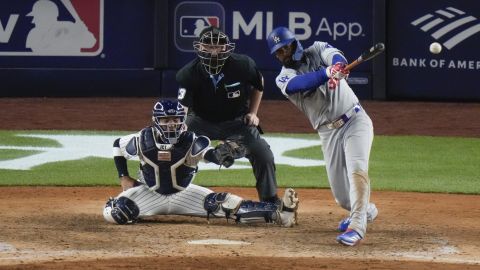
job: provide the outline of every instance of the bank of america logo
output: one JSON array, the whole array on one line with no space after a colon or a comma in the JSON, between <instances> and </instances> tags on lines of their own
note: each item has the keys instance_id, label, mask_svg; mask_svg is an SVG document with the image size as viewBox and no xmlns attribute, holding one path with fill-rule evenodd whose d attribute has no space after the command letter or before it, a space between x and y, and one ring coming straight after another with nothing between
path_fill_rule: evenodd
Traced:
<instances>
[{"instance_id":1,"label":"bank of america logo","mask_svg":"<svg viewBox=\"0 0 480 270\"><path fill-rule=\"evenodd\" d=\"M451 49L465 40L479 32L480 32L480 20L473 16L468 15L463 11L450 6L444 9L436 10L434 14L429 13L411 22L412 25L419 27L424 32L431 33L431 36L436 40L443 43L444 48Z\"/></svg>"}]
</instances>

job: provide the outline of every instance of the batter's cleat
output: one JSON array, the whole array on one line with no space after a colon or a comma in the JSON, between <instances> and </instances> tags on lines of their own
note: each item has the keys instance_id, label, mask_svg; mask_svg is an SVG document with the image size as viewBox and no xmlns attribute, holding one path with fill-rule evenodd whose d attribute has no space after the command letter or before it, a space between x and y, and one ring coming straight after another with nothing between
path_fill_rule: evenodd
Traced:
<instances>
[{"instance_id":1,"label":"batter's cleat","mask_svg":"<svg viewBox=\"0 0 480 270\"><path fill-rule=\"evenodd\" d=\"M287 188L282 199L282 203L280 209L277 213L278 220L275 223L279 224L284 227L292 227L297 224L297 213L299 202L298 195L295 190L291 188Z\"/></svg>"},{"instance_id":2,"label":"batter's cleat","mask_svg":"<svg viewBox=\"0 0 480 270\"><path fill-rule=\"evenodd\" d=\"M354 246L358 244L359 244L362 239L362 238L356 231L351 229L347 229L345 232L337 236L336 240L341 244L348 246Z\"/></svg>"},{"instance_id":3,"label":"batter's cleat","mask_svg":"<svg viewBox=\"0 0 480 270\"><path fill-rule=\"evenodd\" d=\"M337 230L340 232L345 232L348 228L349 224L350 226L351 218L349 217L342 219L339 224Z\"/></svg>"},{"instance_id":4,"label":"batter's cleat","mask_svg":"<svg viewBox=\"0 0 480 270\"><path fill-rule=\"evenodd\" d=\"M375 204L370 202L367 208L367 222L372 222L377 218L378 214L378 210Z\"/></svg>"},{"instance_id":5,"label":"batter's cleat","mask_svg":"<svg viewBox=\"0 0 480 270\"><path fill-rule=\"evenodd\" d=\"M375 204L373 203L369 203L367 210L367 222L371 222L370 223L374 221L378 215L378 209L377 209ZM352 218L348 217L341 220L337 228L337 230L341 232L345 232L347 230L349 225L350 225L351 219Z\"/></svg>"}]
</instances>

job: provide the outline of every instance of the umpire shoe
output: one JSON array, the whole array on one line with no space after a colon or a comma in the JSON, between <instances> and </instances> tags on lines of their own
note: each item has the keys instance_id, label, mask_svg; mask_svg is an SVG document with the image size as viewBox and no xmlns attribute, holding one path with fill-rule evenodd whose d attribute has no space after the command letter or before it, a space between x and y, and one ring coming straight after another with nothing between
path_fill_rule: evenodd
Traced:
<instances>
[{"instance_id":1,"label":"umpire shoe","mask_svg":"<svg viewBox=\"0 0 480 270\"><path fill-rule=\"evenodd\" d=\"M378 215L378 209L377 209L375 204L373 203L369 203L367 210L367 222L369 222L370 223L374 221ZM349 224L350 226L351 218L349 217L342 219L339 224L337 230L341 232L345 232L348 228Z\"/></svg>"},{"instance_id":2,"label":"umpire shoe","mask_svg":"<svg viewBox=\"0 0 480 270\"><path fill-rule=\"evenodd\" d=\"M277 219L276 223L284 227L292 227L297 224L297 213L299 202L298 195L295 190L291 188L287 188L282 199L282 203L280 209L277 213Z\"/></svg>"},{"instance_id":3,"label":"umpire shoe","mask_svg":"<svg viewBox=\"0 0 480 270\"><path fill-rule=\"evenodd\" d=\"M359 244L362 239L362 238L356 231L351 229L347 229L347 231L342 234L338 235L336 239L337 241L338 242L344 245L350 246L354 246L358 244Z\"/></svg>"}]
</instances>

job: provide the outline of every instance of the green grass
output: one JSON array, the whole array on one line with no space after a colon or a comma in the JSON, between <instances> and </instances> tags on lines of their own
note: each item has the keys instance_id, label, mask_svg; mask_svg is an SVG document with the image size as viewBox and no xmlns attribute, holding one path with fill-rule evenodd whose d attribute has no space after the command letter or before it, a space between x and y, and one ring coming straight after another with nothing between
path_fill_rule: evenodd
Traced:
<instances>
[{"instance_id":1,"label":"green grass","mask_svg":"<svg viewBox=\"0 0 480 270\"><path fill-rule=\"evenodd\" d=\"M416 136L412 137L380 137L375 140L370 165L370 173L375 181L374 185L376 189L411 191L478 193L480 193L480 173L479 169L480 159L480 139L425 137Z\"/></svg>"},{"instance_id":2,"label":"green grass","mask_svg":"<svg viewBox=\"0 0 480 270\"><path fill-rule=\"evenodd\" d=\"M7 131L0 131L0 145L19 146L25 146L48 147L60 147L60 145L57 141L48 139L40 138L35 138L16 136L18 134L24 134L35 133L33 132L29 132ZM34 132L37 133L52 134L56 134L59 132L48 132L42 131L40 132Z\"/></svg>"},{"instance_id":3,"label":"green grass","mask_svg":"<svg viewBox=\"0 0 480 270\"><path fill-rule=\"evenodd\" d=\"M376 136L373 145L370 161L370 174L373 190L380 190L456 193L480 194L480 138L456 138L413 136ZM0 185L54 185L67 186L118 185L117 177L113 159L97 158L86 158L80 160L68 161L45 164L26 171L20 170L0 170ZM324 167L295 167L284 165L277 165L277 179L279 186L322 188L329 187ZM255 180L251 169L240 170L223 169L211 171L207 170L200 171L195 179L196 184L207 186L255 186ZM0 131L0 145L21 146L37 146L60 147L56 141L35 138L21 137L15 137L14 134L27 132ZM320 147L310 147L288 151L285 155L301 158L323 159ZM33 151L0 149L0 160L6 160L32 154ZM57 134L103 134L123 134L127 132L85 132L34 131L30 133ZM272 136L283 136L318 140L318 136L314 134L268 134ZM131 161L128 166L132 176L135 176L139 162Z\"/></svg>"},{"instance_id":4,"label":"green grass","mask_svg":"<svg viewBox=\"0 0 480 270\"><path fill-rule=\"evenodd\" d=\"M324 167L305 167L301 168L284 165L277 165L277 176L276 174L277 180L279 186L284 187L324 188L329 187ZM255 179L251 170L231 170L211 171L205 171L205 170L198 173L194 183L207 186L237 186L241 187L244 186L255 187Z\"/></svg>"},{"instance_id":5,"label":"green grass","mask_svg":"<svg viewBox=\"0 0 480 270\"><path fill-rule=\"evenodd\" d=\"M44 185L67 186L87 186L110 185L118 185L118 179L113 160L102 158L86 158L78 160L50 163L44 165L38 166L31 170L0 170L0 185ZM135 177L138 169L138 162L133 161L128 164L132 176Z\"/></svg>"},{"instance_id":6,"label":"green grass","mask_svg":"<svg viewBox=\"0 0 480 270\"><path fill-rule=\"evenodd\" d=\"M369 174L372 181L373 189L383 190L462 193L480 193L480 139L470 138L454 138L419 136L375 136L370 161L370 170ZM322 151L319 146L290 151L290 155L296 157L312 157Z\"/></svg>"},{"instance_id":7,"label":"green grass","mask_svg":"<svg viewBox=\"0 0 480 270\"><path fill-rule=\"evenodd\" d=\"M41 151L25 150L5 149L0 149L0 161L3 160L7 160L19 158L35 154L40 152Z\"/></svg>"}]
</instances>

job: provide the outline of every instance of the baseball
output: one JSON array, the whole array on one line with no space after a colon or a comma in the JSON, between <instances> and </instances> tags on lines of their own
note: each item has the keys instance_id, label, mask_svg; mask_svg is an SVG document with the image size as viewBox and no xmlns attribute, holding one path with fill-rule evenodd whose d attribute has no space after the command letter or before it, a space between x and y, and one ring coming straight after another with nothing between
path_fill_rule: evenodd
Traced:
<instances>
[{"instance_id":1,"label":"baseball","mask_svg":"<svg viewBox=\"0 0 480 270\"><path fill-rule=\"evenodd\" d=\"M442 46L437 42L435 42L431 44L429 49L431 53L436 54L440 53L442 49Z\"/></svg>"}]
</instances>

